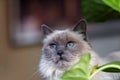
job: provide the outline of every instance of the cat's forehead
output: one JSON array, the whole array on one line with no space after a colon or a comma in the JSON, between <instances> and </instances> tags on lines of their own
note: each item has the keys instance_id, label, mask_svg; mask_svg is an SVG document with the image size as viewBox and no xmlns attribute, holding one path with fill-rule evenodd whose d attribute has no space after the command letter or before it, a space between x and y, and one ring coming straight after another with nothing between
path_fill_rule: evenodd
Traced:
<instances>
[{"instance_id":1,"label":"cat's forehead","mask_svg":"<svg viewBox=\"0 0 120 80\"><path fill-rule=\"evenodd\" d=\"M81 39L82 40L83 39L82 36L83 35L81 35L69 30L55 30L54 32L47 36L46 37L44 40L44 43L56 42L65 43L68 41L72 41L76 40L77 41Z\"/></svg>"}]
</instances>

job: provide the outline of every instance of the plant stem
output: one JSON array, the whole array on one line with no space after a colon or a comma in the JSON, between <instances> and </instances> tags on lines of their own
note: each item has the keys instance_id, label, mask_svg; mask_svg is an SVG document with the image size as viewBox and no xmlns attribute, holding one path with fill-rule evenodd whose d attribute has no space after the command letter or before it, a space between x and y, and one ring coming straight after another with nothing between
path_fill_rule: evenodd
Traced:
<instances>
[{"instance_id":1,"label":"plant stem","mask_svg":"<svg viewBox=\"0 0 120 80\"><path fill-rule=\"evenodd\" d=\"M105 69L110 68L115 68L120 69L120 66L116 65L112 65L114 64L110 65L106 65L101 67L94 72L90 77L91 80L98 72L99 72Z\"/></svg>"}]
</instances>

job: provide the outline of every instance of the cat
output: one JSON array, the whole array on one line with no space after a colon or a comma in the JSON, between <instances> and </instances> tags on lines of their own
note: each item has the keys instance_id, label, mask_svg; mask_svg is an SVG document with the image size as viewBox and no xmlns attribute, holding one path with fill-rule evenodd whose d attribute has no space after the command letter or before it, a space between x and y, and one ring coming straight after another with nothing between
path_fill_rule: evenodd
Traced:
<instances>
[{"instance_id":1,"label":"cat","mask_svg":"<svg viewBox=\"0 0 120 80\"><path fill-rule=\"evenodd\" d=\"M59 30L52 30L51 28L46 25L42 25L41 28L42 31L45 37L43 41L42 53L40 62L39 67L39 71L43 76L45 79L46 80L60 80L61 75L66 71L68 70L76 63L80 60L81 56L89 52L91 55L90 68L95 65L98 64L102 64L102 60L100 58L95 52L87 41L86 22L84 19L81 19L73 29ZM99 74L95 76L92 80L111 80L110 76L104 75L104 73L99 73ZM106 77L106 79L103 78Z\"/></svg>"}]
</instances>

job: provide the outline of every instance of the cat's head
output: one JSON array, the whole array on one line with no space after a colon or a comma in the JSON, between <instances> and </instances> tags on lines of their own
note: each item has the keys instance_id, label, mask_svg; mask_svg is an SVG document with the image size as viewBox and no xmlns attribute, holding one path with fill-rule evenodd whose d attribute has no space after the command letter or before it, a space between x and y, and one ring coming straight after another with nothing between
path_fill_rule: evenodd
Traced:
<instances>
[{"instance_id":1,"label":"cat's head","mask_svg":"<svg viewBox=\"0 0 120 80\"><path fill-rule=\"evenodd\" d=\"M71 30L72 29L68 30L53 30L49 27L45 25L41 25L44 36L46 36L43 41L43 46L42 50L41 63L44 64L50 64L48 65L49 67L53 66L54 68L65 69L70 67L80 59L80 57L90 49L90 47L87 42L86 28L86 24L85 20L80 20L78 24Z\"/></svg>"}]
</instances>

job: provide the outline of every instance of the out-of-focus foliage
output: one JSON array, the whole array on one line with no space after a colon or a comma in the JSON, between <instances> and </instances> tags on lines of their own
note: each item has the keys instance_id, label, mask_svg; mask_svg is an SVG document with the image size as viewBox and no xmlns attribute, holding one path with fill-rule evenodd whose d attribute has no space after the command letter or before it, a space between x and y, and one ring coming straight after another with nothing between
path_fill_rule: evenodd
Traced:
<instances>
[{"instance_id":1,"label":"out-of-focus foliage","mask_svg":"<svg viewBox=\"0 0 120 80\"><path fill-rule=\"evenodd\" d=\"M113 19L118 18L120 15L120 13L116 11L110 7L105 4L102 0L81 0L81 4L82 10L83 13L82 13L85 19L89 22L101 22Z\"/></svg>"},{"instance_id":2,"label":"out-of-focus foliage","mask_svg":"<svg viewBox=\"0 0 120 80\"><path fill-rule=\"evenodd\" d=\"M103 0L103 2L115 10L120 12L120 0Z\"/></svg>"},{"instance_id":3,"label":"out-of-focus foliage","mask_svg":"<svg viewBox=\"0 0 120 80\"><path fill-rule=\"evenodd\" d=\"M78 63L74 65L73 66L70 70L67 71L62 75L61 80L92 80L92 79L98 72L102 71L107 72L120 73L120 61L116 61L105 64L101 66L98 66L98 64L95 65L90 69L89 65L90 67L90 62L91 58L90 53L87 53L83 55Z\"/></svg>"}]
</instances>

